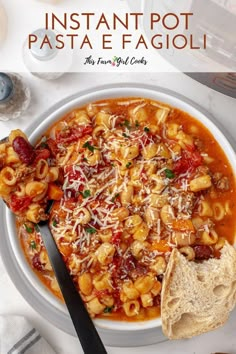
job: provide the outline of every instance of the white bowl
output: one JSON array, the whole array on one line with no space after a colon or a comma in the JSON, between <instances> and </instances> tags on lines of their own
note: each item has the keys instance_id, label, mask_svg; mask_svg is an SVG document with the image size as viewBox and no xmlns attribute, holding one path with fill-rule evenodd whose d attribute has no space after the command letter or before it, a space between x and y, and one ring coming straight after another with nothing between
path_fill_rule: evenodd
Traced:
<instances>
[{"instance_id":1,"label":"white bowl","mask_svg":"<svg viewBox=\"0 0 236 354\"><path fill-rule=\"evenodd\" d=\"M126 97L145 97L163 102L187 112L205 125L212 133L223 149L229 161L231 161L233 170L236 176L236 171L235 154L227 139L212 121L213 118L192 102L183 97L181 97L172 92L155 87L140 85L130 85L112 85L96 88L92 90L77 94L62 101L54 106L35 122L34 121L28 132L31 142L34 143L47 129L54 122L73 109L84 105L91 102L107 98ZM16 234L14 215L5 207L4 209L0 216L4 230L5 236L0 238L0 243L3 259L10 276L18 289L31 306L56 326L68 333L76 335L66 308L59 300L49 292L34 273L26 261ZM116 321L96 319L95 323L102 338L105 344L119 346L137 346L150 344L167 340L161 332L161 318L139 322L132 322Z\"/></svg>"}]
</instances>

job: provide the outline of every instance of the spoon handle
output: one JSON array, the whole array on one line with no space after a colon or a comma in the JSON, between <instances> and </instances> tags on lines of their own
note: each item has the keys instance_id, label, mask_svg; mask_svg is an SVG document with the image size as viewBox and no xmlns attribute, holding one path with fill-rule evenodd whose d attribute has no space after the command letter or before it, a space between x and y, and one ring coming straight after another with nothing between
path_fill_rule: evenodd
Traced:
<instances>
[{"instance_id":1,"label":"spoon handle","mask_svg":"<svg viewBox=\"0 0 236 354\"><path fill-rule=\"evenodd\" d=\"M55 242L53 237L47 224L42 222L38 224L39 229L46 249L53 269L55 274L62 293L64 299L69 312L80 342L85 354L103 354L107 353L107 352L90 317L80 296L69 274L65 264Z\"/></svg>"}]
</instances>

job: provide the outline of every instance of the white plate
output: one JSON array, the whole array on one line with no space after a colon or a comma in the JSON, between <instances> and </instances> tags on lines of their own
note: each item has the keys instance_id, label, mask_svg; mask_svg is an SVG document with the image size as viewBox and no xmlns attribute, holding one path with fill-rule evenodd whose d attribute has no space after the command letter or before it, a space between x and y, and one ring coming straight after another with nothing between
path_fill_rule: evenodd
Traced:
<instances>
[{"instance_id":1,"label":"white plate","mask_svg":"<svg viewBox=\"0 0 236 354\"><path fill-rule=\"evenodd\" d=\"M82 106L90 102L107 98L126 97L144 97L160 101L187 112L205 125L210 130L225 152L229 161L234 162L232 166L235 174L236 170L235 155L233 150L228 141L213 122L213 118L192 102L183 97L179 96L172 92L160 88L141 85L130 85L112 85L96 88L85 92L79 93L64 100L54 106L33 123L28 132L31 142L34 143L45 131L54 122L75 108ZM50 293L46 288L38 279L26 261L16 234L14 215L3 205L3 211L0 216L0 221L3 228L5 237L0 237L0 248L2 251L2 257L10 276L18 289L31 306L57 327L70 334L75 335L74 329L65 306ZM146 345L159 342L166 340L161 331L161 319L156 319L143 322L122 322L97 319L95 323L102 338L105 344L113 346L137 346Z\"/></svg>"}]
</instances>

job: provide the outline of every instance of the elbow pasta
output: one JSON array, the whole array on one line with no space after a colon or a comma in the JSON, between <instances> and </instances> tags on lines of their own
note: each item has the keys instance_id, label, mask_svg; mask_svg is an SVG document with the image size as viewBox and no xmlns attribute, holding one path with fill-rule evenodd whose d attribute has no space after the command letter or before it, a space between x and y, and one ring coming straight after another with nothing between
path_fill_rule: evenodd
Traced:
<instances>
[{"instance_id":1,"label":"elbow pasta","mask_svg":"<svg viewBox=\"0 0 236 354\"><path fill-rule=\"evenodd\" d=\"M165 273L165 272L167 265L165 260L164 257L160 256L159 256L155 258L154 262L150 267L150 269L154 272L155 272L156 275L160 275Z\"/></svg>"},{"instance_id":2,"label":"elbow pasta","mask_svg":"<svg viewBox=\"0 0 236 354\"><path fill-rule=\"evenodd\" d=\"M5 160L6 165L10 165L12 166L16 164L20 163L20 161L19 157L16 152L15 152L11 146L9 146L8 148L7 146Z\"/></svg>"},{"instance_id":3,"label":"elbow pasta","mask_svg":"<svg viewBox=\"0 0 236 354\"><path fill-rule=\"evenodd\" d=\"M97 248L96 254L98 261L102 264L107 264L111 262L114 254L115 252L115 246L108 242L103 242L105 243L102 243L98 249Z\"/></svg>"},{"instance_id":4,"label":"elbow pasta","mask_svg":"<svg viewBox=\"0 0 236 354\"><path fill-rule=\"evenodd\" d=\"M157 221L159 218L159 212L157 208L149 207L147 207L145 211L145 220L148 226L148 227L152 227L152 226L156 225Z\"/></svg>"},{"instance_id":5,"label":"elbow pasta","mask_svg":"<svg viewBox=\"0 0 236 354\"><path fill-rule=\"evenodd\" d=\"M80 289L82 293L82 294L86 295L90 295L92 293L93 285L92 281L92 277L90 273L83 273L83 274L79 276L78 280L78 284Z\"/></svg>"},{"instance_id":6,"label":"elbow pasta","mask_svg":"<svg viewBox=\"0 0 236 354\"><path fill-rule=\"evenodd\" d=\"M153 306L153 297L151 293L145 293L147 294L143 294L140 296L141 300L142 306L145 308Z\"/></svg>"},{"instance_id":7,"label":"elbow pasta","mask_svg":"<svg viewBox=\"0 0 236 354\"><path fill-rule=\"evenodd\" d=\"M146 240L147 236L148 238L149 230L148 225L144 222L143 222L138 226L136 227L133 234L133 238L136 240L142 241Z\"/></svg>"},{"instance_id":8,"label":"elbow pasta","mask_svg":"<svg viewBox=\"0 0 236 354\"><path fill-rule=\"evenodd\" d=\"M138 290L140 294L144 294L150 291L154 285L155 281L155 279L153 275L148 275L146 276L142 276L137 279L134 283L134 287Z\"/></svg>"},{"instance_id":9,"label":"elbow pasta","mask_svg":"<svg viewBox=\"0 0 236 354\"><path fill-rule=\"evenodd\" d=\"M147 160L149 160L154 157L157 153L158 149L158 145L154 143L151 143L149 144L143 149L142 154L143 158Z\"/></svg>"},{"instance_id":10,"label":"elbow pasta","mask_svg":"<svg viewBox=\"0 0 236 354\"><path fill-rule=\"evenodd\" d=\"M81 224L87 224L89 223L91 219L91 215L89 211L84 207L80 208L77 208L73 210L73 217L77 218L77 221Z\"/></svg>"},{"instance_id":11,"label":"elbow pasta","mask_svg":"<svg viewBox=\"0 0 236 354\"><path fill-rule=\"evenodd\" d=\"M168 225L172 223L172 222L175 218L174 213L174 208L167 204L163 206L160 211L160 215L162 222L166 225Z\"/></svg>"},{"instance_id":12,"label":"elbow pasta","mask_svg":"<svg viewBox=\"0 0 236 354\"><path fill-rule=\"evenodd\" d=\"M190 260L194 260L195 256L195 253L192 247L188 246L183 246L185 247L181 247L179 250L181 254L182 253L185 256L187 260L192 261Z\"/></svg>"},{"instance_id":13,"label":"elbow pasta","mask_svg":"<svg viewBox=\"0 0 236 354\"><path fill-rule=\"evenodd\" d=\"M99 301L98 298L95 297L95 298L87 302L86 303L88 310L92 318L93 317L96 315L100 315L99 314L103 313L104 310L106 306Z\"/></svg>"},{"instance_id":14,"label":"elbow pasta","mask_svg":"<svg viewBox=\"0 0 236 354\"><path fill-rule=\"evenodd\" d=\"M136 259L140 259L142 256L142 255L144 248L144 243L138 240L136 240L131 244L130 249L132 254Z\"/></svg>"},{"instance_id":15,"label":"elbow pasta","mask_svg":"<svg viewBox=\"0 0 236 354\"><path fill-rule=\"evenodd\" d=\"M49 169L47 161L43 159L41 159L37 162L36 169L36 178L40 179L44 179L48 175Z\"/></svg>"},{"instance_id":16,"label":"elbow pasta","mask_svg":"<svg viewBox=\"0 0 236 354\"><path fill-rule=\"evenodd\" d=\"M206 200L201 200L199 206L199 216L204 217L212 217L213 215L213 211L209 203L210 202L204 201Z\"/></svg>"},{"instance_id":17,"label":"elbow pasta","mask_svg":"<svg viewBox=\"0 0 236 354\"><path fill-rule=\"evenodd\" d=\"M47 189L47 184L42 182L33 181L26 184L25 190L26 194L27 195L32 198L32 200L36 201L36 199L42 195L44 193L46 193Z\"/></svg>"},{"instance_id":18,"label":"elbow pasta","mask_svg":"<svg viewBox=\"0 0 236 354\"><path fill-rule=\"evenodd\" d=\"M96 290L100 291L105 290L111 289L110 280L110 275L108 274L99 274L99 275L94 277L93 282L93 284Z\"/></svg>"},{"instance_id":19,"label":"elbow pasta","mask_svg":"<svg viewBox=\"0 0 236 354\"><path fill-rule=\"evenodd\" d=\"M198 177L194 179L190 182L190 189L192 192L196 192L207 189L207 188L211 187L212 183L211 182L211 177L208 175L203 175L205 176Z\"/></svg>"},{"instance_id":20,"label":"elbow pasta","mask_svg":"<svg viewBox=\"0 0 236 354\"><path fill-rule=\"evenodd\" d=\"M217 202L216 202L212 204L214 219L218 221L222 220L223 219L225 215L225 211L224 207L221 203Z\"/></svg>"},{"instance_id":21,"label":"elbow pasta","mask_svg":"<svg viewBox=\"0 0 236 354\"><path fill-rule=\"evenodd\" d=\"M26 185L25 187L24 183L19 183L17 186L17 191L14 193L19 197L24 197L26 193L25 188L26 190Z\"/></svg>"},{"instance_id":22,"label":"elbow pasta","mask_svg":"<svg viewBox=\"0 0 236 354\"><path fill-rule=\"evenodd\" d=\"M102 112L98 112L95 117L95 124L99 126L103 126L107 128L110 128L111 126L111 115L108 113L104 112L100 111Z\"/></svg>"},{"instance_id":23,"label":"elbow pasta","mask_svg":"<svg viewBox=\"0 0 236 354\"><path fill-rule=\"evenodd\" d=\"M134 192L134 189L132 185L128 185L120 194L120 198L122 206L124 206L124 207L130 204L131 203Z\"/></svg>"},{"instance_id":24,"label":"elbow pasta","mask_svg":"<svg viewBox=\"0 0 236 354\"><path fill-rule=\"evenodd\" d=\"M144 320L159 316L162 286L171 250L176 247L189 262L200 262L207 258L218 257L226 239L232 243L235 227L235 203L236 195L235 182L230 165L215 139L202 124L180 110L146 99L127 99L102 100L73 110L47 130L35 146L31 146L25 134L19 130L12 131L8 140L0 145L0 195L15 213L19 236L27 259L39 277L56 296L62 298L36 224L48 218L52 233L78 291L92 317L108 317L116 319ZM17 140L28 144L28 155L17 148ZM49 217L45 212L48 200L55 200Z\"/></svg>"},{"instance_id":25,"label":"elbow pasta","mask_svg":"<svg viewBox=\"0 0 236 354\"><path fill-rule=\"evenodd\" d=\"M129 282L131 283L124 283L123 287L123 291L126 296L129 300L135 300L139 298L140 297L140 293L139 292L135 287L133 283L134 282Z\"/></svg>"},{"instance_id":26,"label":"elbow pasta","mask_svg":"<svg viewBox=\"0 0 236 354\"><path fill-rule=\"evenodd\" d=\"M3 183L4 183L9 186L12 186L16 184L17 180L15 172L11 167L6 167L1 170L0 177Z\"/></svg>"},{"instance_id":27,"label":"elbow pasta","mask_svg":"<svg viewBox=\"0 0 236 354\"><path fill-rule=\"evenodd\" d=\"M134 315L138 315L140 308L140 303L136 300L131 300L133 301L128 301L123 304L123 308L126 315L126 316L131 317L136 316Z\"/></svg>"},{"instance_id":28,"label":"elbow pasta","mask_svg":"<svg viewBox=\"0 0 236 354\"><path fill-rule=\"evenodd\" d=\"M57 180L59 176L59 171L58 167L50 167L48 171L46 181L49 182L53 182Z\"/></svg>"},{"instance_id":29,"label":"elbow pasta","mask_svg":"<svg viewBox=\"0 0 236 354\"><path fill-rule=\"evenodd\" d=\"M157 123L158 125L162 123L165 123L170 112L170 109L168 107L165 107L161 108L156 111L155 118L157 119Z\"/></svg>"},{"instance_id":30,"label":"elbow pasta","mask_svg":"<svg viewBox=\"0 0 236 354\"><path fill-rule=\"evenodd\" d=\"M218 236L215 230L213 229L209 232L203 231L200 237L200 243L206 245L211 245L216 244L218 240Z\"/></svg>"},{"instance_id":31,"label":"elbow pasta","mask_svg":"<svg viewBox=\"0 0 236 354\"><path fill-rule=\"evenodd\" d=\"M75 122L80 125L87 125L91 123L91 119L90 118L85 111L78 111L78 113L77 111L75 115L74 122Z\"/></svg>"},{"instance_id":32,"label":"elbow pasta","mask_svg":"<svg viewBox=\"0 0 236 354\"><path fill-rule=\"evenodd\" d=\"M174 123L169 123L165 126L167 127L166 134L169 139L175 139L180 128L180 126L178 124Z\"/></svg>"}]
</instances>

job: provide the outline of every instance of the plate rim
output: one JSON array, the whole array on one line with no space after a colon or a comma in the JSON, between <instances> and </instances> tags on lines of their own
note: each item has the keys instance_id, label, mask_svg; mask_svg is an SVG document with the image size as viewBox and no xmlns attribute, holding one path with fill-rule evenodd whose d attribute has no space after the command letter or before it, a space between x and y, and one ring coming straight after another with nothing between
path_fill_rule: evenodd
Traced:
<instances>
[{"instance_id":1,"label":"plate rim","mask_svg":"<svg viewBox=\"0 0 236 354\"><path fill-rule=\"evenodd\" d=\"M201 114L211 123L225 140L232 151L235 154L231 143L235 144L234 140L231 136L221 124L205 109L193 101L171 90L157 86L137 83L126 83L122 84L116 83L117 84L112 84L96 86L86 90L79 91L57 102L35 119L25 131L29 134L30 138L36 134L41 135L39 132L34 133L35 127L48 123L45 121L50 120L50 124L48 126L54 122L49 118L59 110L75 101L92 94L96 95L100 92L107 91L107 97L112 90L122 90L126 89L143 90L151 92L156 95L160 94L170 96L170 98L188 105L192 109ZM28 295L27 285L27 281L21 273L19 279L21 280L16 282L15 271L8 266L9 258L14 266L17 267L18 261L13 254L7 256L5 252L3 252L4 248L11 246L8 237L4 237L7 239L5 246L0 248L4 265L6 270L17 289L29 304L32 307L41 315L54 325L67 333L75 335L75 334L72 324L68 325L70 319L66 312L61 313L63 323L67 323L67 326L62 326L54 319L50 319L43 307L43 312L42 310L42 306L32 300L30 293ZM142 328L142 323L151 321L133 322L139 324L136 329L122 326L124 328L116 328L115 331L121 332L126 331L130 332L137 331L140 333L142 331L150 331L150 328ZM6 220L11 223L7 215L8 211L4 205L4 209L0 216L1 221L4 229L4 234L8 234L8 229ZM102 322L110 323L110 320L96 320L95 323L98 329L102 331L112 331L112 328L108 326L109 328ZM38 292L33 287L31 291L36 300ZM51 308L53 313L53 317L57 317L58 315L55 309ZM161 322L159 325L154 327L156 331L161 326ZM235 169L231 161L229 161L231 164L234 171ZM4 241L0 239L0 245ZM189 113L194 117L196 116L192 113ZM83 104L78 103L78 107ZM121 95L116 97L123 97ZM127 323L130 325L131 321ZM175 106L173 103L171 105Z\"/></svg>"}]
</instances>

